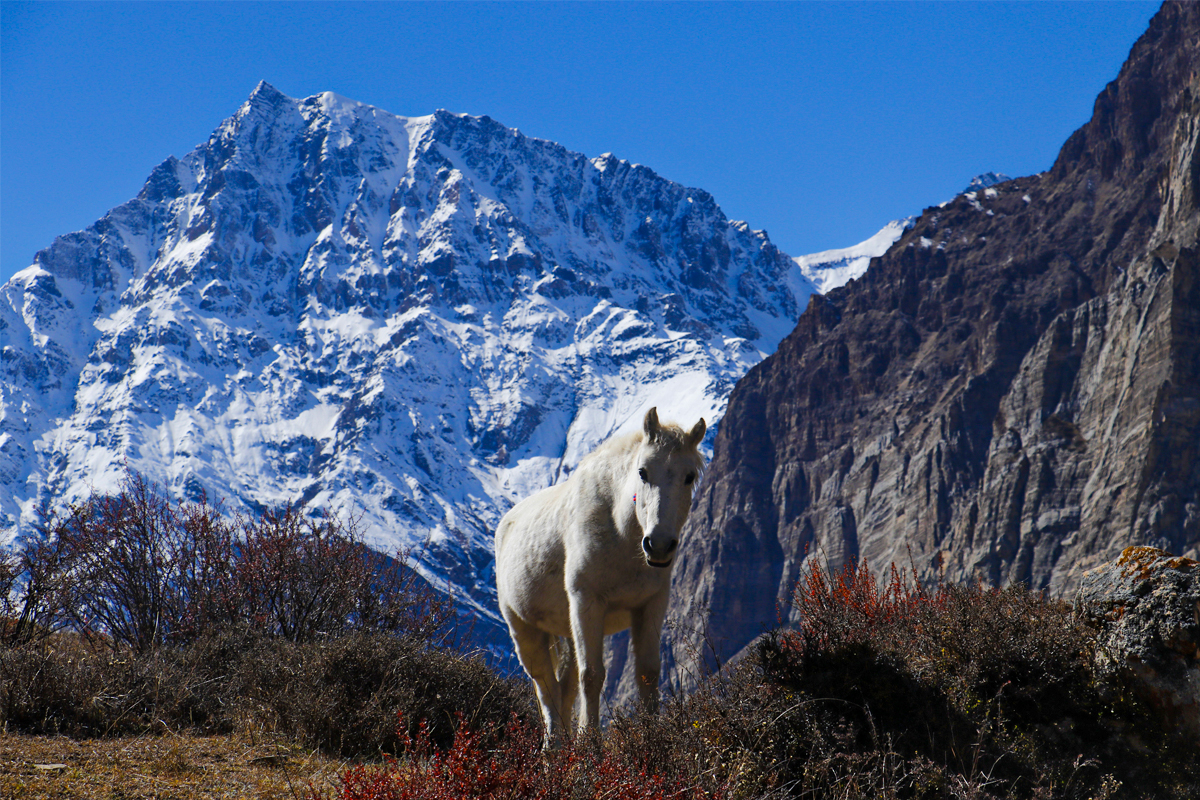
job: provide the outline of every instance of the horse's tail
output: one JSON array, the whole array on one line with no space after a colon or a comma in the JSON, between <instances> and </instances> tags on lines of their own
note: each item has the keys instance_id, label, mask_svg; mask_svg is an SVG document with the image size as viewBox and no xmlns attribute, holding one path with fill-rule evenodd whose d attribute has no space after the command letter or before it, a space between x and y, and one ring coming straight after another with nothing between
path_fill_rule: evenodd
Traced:
<instances>
[{"instance_id":1,"label":"horse's tail","mask_svg":"<svg viewBox=\"0 0 1200 800\"><path fill-rule=\"evenodd\" d=\"M573 641L570 637L557 637L550 649L556 679L561 684L570 676L574 675L577 669L576 662L576 656Z\"/></svg>"}]
</instances>

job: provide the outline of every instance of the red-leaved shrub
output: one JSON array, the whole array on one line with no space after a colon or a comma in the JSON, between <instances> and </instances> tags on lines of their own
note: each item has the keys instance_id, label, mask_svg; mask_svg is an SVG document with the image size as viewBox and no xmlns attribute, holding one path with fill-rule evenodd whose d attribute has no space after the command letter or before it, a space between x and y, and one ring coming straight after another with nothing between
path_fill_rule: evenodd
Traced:
<instances>
[{"instance_id":1,"label":"red-leaved shrub","mask_svg":"<svg viewBox=\"0 0 1200 800\"><path fill-rule=\"evenodd\" d=\"M389 760L381 766L357 766L343 773L337 800L458 800L462 798L552 800L587 800L591 798L621 798L625 800L697 800L724 796L724 791L711 794L683 779L666 777L643 758L635 758L619 747L610 747L594 738L583 737L555 751L540 752L540 732L530 724L514 719L501 729L473 729L460 716L453 743L443 751L433 746L424 721L412 737L401 728L407 756Z\"/></svg>"},{"instance_id":2,"label":"red-leaved shrub","mask_svg":"<svg viewBox=\"0 0 1200 800\"><path fill-rule=\"evenodd\" d=\"M828 576L816 559L810 559L807 572L800 577L793 592L793 602L801 614L799 636L809 648L828 648L862 641L889 630L896 624L912 618L917 611L928 612L944 608L948 598L948 587L941 583L930 589L915 581L908 581L903 571L892 564L888 583L881 585L865 563L852 563Z\"/></svg>"}]
</instances>

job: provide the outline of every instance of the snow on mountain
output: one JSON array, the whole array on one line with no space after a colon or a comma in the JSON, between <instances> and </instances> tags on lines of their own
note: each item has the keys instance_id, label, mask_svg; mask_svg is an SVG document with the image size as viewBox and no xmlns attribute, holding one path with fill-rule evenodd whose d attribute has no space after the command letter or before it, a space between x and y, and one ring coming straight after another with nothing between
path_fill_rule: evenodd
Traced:
<instances>
[{"instance_id":1,"label":"snow on mountain","mask_svg":"<svg viewBox=\"0 0 1200 800\"><path fill-rule=\"evenodd\" d=\"M794 257L794 262L799 266L799 275L815 286L819 293L824 294L862 276L866 272L871 259L882 255L915 223L916 217L909 217L904 219L892 221L870 238L854 246ZM975 200L975 193L985 191L998 184L1011 180L1010 176L994 172L987 172L974 177L964 192L971 200Z\"/></svg>"},{"instance_id":2,"label":"snow on mountain","mask_svg":"<svg viewBox=\"0 0 1200 800\"><path fill-rule=\"evenodd\" d=\"M1005 182L1012 180L1012 178L1002 173L998 173L991 171L975 176L970 182L966 189L963 190L962 194L981 191Z\"/></svg>"},{"instance_id":3,"label":"snow on mountain","mask_svg":"<svg viewBox=\"0 0 1200 800\"><path fill-rule=\"evenodd\" d=\"M816 286L760 232L726 219L712 197L607 154L592 159L483 118L444 112L407 119L328 93L297 101L264 84L210 138L183 159L170 158L154 170L140 194L83 231L60 237L0 290L0 522L5 542L29 534L39 501L69 501L116 487L127 465L182 497L211 496L251 510L299 501L359 516L369 542L380 548L413 547L422 573L495 622L491 536L500 515L517 500L562 478L602 439L638 424L648 406L685 423L720 420L732 384L788 334Z\"/></svg>"},{"instance_id":4,"label":"snow on mountain","mask_svg":"<svg viewBox=\"0 0 1200 800\"><path fill-rule=\"evenodd\" d=\"M852 247L829 250L813 254L795 257L794 262L798 265L800 275L812 284L820 293L824 294L862 276L866 272L871 259L882 255L914 223L914 216L891 222L870 238Z\"/></svg>"}]
</instances>

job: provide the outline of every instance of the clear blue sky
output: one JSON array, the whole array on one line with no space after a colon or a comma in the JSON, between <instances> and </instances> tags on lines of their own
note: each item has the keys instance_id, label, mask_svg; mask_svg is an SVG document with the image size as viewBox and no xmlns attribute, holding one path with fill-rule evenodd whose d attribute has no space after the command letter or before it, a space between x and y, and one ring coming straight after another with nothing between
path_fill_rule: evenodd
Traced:
<instances>
[{"instance_id":1,"label":"clear blue sky","mask_svg":"<svg viewBox=\"0 0 1200 800\"><path fill-rule=\"evenodd\" d=\"M711 192L728 216L767 230L776 244L793 256L858 243L888 222L954 196L976 174L991 170L1017 176L1048 169L1066 137L1089 118L1095 96L1116 72L1159 4L1150 2L633 3L390 3L250 2L32 3L3 1L0 10L0 281L25 266L58 235L83 228L138 192L153 167L169 155L183 156L235 111L261 79L296 98L328 90L404 115L424 115L438 108L483 115L591 156L606 152L646 165L670 179Z\"/></svg>"}]
</instances>

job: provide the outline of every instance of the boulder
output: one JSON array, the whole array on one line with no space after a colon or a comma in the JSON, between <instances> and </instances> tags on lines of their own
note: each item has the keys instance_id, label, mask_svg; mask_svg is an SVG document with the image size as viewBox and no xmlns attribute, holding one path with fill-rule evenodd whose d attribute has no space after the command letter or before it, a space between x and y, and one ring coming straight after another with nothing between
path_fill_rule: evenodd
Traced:
<instances>
[{"instance_id":1,"label":"boulder","mask_svg":"<svg viewBox=\"0 0 1200 800\"><path fill-rule=\"evenodd\" d=\"M1200 562L1151 547L1137 546L1126 548L1119 558L1084 573L1076 605L1085 616L1100 627L1096 659L1101 676L1130 682L1136 692L1188 736L1200 742Z\"/></svg>"}]
</instances>

